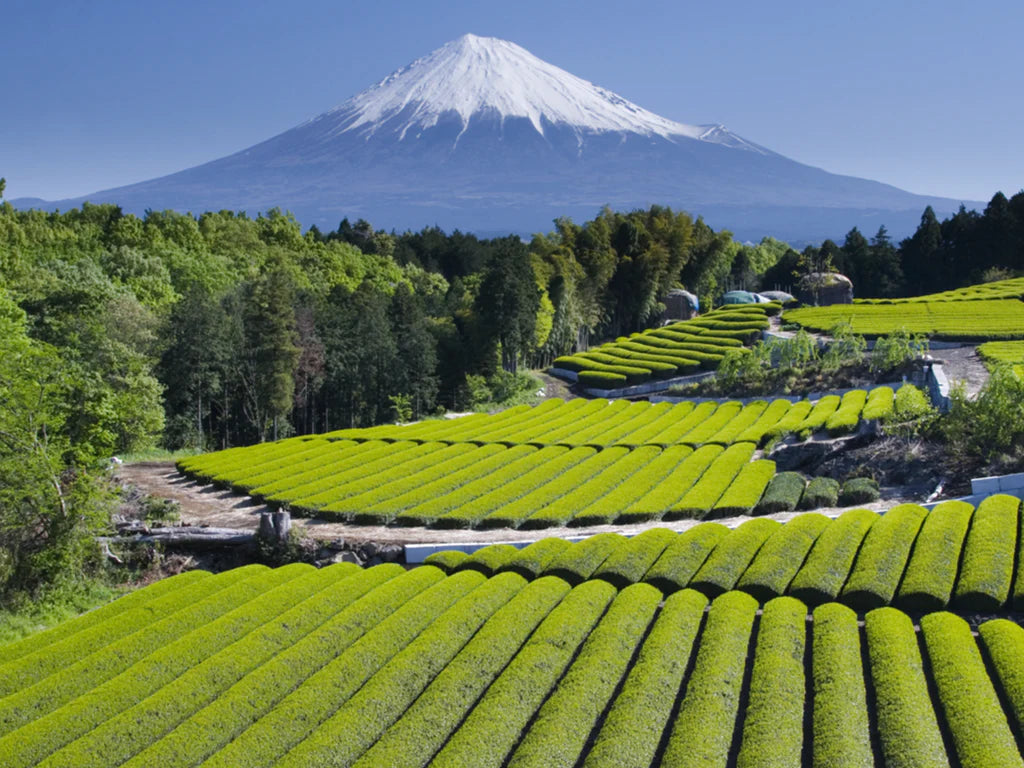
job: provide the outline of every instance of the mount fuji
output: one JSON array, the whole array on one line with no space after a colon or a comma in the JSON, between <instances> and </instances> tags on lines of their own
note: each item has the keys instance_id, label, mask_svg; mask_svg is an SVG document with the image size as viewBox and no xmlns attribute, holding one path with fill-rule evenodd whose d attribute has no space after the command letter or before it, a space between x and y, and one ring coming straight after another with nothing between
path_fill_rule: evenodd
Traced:
<instances>
[{"instance_id":1,"label":"mount fuji","mask_svg":"<svg viewBox=\"0 0 1024 768\"><path fill-rule=\"evenodd\" d=\"M86 201L115 203L136 214L148 209L265 211L275 206L293 212L301 223L333 230L341 218L364 218L380 229L417 229L431 225L486 234L545 231L556 216L590 219L605 205L621 210L660 204L702 215L713 227L730 229L738 238L757 239L766 234L793 240L839 238L854 225L871 234L883 223L897 236L911 232L928 204L941 216L956 210L960 201L916 195L885 184L827 172L783 157L718 125L689 125L669 120L541 60L509 41L466 35L417 60L336 107L281 134L235 154L160 178L62 201L13 200L20 207L67 208Z\"/></svg>"}]
</instances>

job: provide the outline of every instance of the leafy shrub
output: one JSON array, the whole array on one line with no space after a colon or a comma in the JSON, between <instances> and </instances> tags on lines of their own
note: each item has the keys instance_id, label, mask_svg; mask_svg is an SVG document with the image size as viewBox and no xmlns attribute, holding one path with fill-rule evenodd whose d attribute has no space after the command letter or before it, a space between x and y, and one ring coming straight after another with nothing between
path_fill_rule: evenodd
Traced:
<instances>
[{"instance_id":1,"label":"leafy shrub","mask_svg":"<svg viewBox=\"0 0 1024 768\"><path fill-rule=\"evenodd\" d=\"M839 496L839 505L844 506L849 506L877 501L880 496L880 490L877 482L871 478L852 478L843 483Z\"/></svg>"},{"instance_id":2,"label":"leafy shrub","mask_svg":"<svg viewBox=\"0 0 1024 768\"><path fill-rule=\"evenodd\" d=\"M763 496L757 505L756 514L769 514L795 510L804 492L806 482L805 478L799 472L783 472L774 476L770 482Z\"/></svg>"},{"instance_id":3,"label":"leafy shrub","mask_svg":"<svg viewBox=\"0 0 1024 768\"><path fill-rule=\"evenodd\" d=\"M808 510L826 507L833 507L837 505L840 486L839 482L832 478L826 477L816 477L811 479L804 491L799 504L799 508Z\"/></svg>"},{"instance_id":4,"label":"leafy shrub","mask_svg":"<svg viewBox=\"0 0 1024 768\"><path fill-rule=\"evenodd\" d=\"M952 452L962 460L975 465L1002 455L1008 455L1019 460L1021 446L1024 446L1024 378L1017 376L1009 364L998 365L976 398L970 400L962 388L952 390L950 412L942 421L942 427Z\"/></svg>"},{"instance_id":5,"label":"leafy shrub","mask_svg":"<svg viewBox=\"0 0 1024 768\"><path fill-rule=\"evenodd\" d=\"M920 334L911 334L904 327L888 335L877 338L871 356L871 369L877 372L883 372L894 371L903 365L928 353L929 347L927 336Z\"/></svg>"},{"instance_id":6,"label":"leafy shrub","mask_svg":"<svg viewBox=\"0 0 1024 768\"><path fill-rule=\"evenodd\" d=\"M614 389L626 386L627 382L627 377L623 374L604 371L588 370L584 371L580 371L577 379L580 385L586 388L605 389Z\"/></svg>"}]
</instances>

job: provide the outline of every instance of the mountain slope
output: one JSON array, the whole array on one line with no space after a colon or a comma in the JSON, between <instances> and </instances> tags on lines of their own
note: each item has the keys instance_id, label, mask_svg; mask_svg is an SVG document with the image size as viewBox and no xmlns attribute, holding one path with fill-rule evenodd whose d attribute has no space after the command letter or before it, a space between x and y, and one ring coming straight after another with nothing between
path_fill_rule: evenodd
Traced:
<instances>
[{"instance_id":1,"label":"mountain slope","mask_svg":"<svg viewBox=\"0 0 1024 768\"><path fill-rule=\"evenodd\" d=\"M431 224L482 232L543 230L557 216L592 218L603 204L625 209L662 203L703 215L714 226L732 229L738 236L756 238L766 234L795 239L838 237L855 224L872 233L883 222L897 235L912 229L926 204L942 215L955 209L958 201L918 196L875 182L832 174L792 161L715 125L695 126L670 121L543 61L511 42L466 35L423 57L338 106L282 134L233 155L168 176L49 205L65 208L85 200L118 203L127 210L174 208L182 210L243 209L253 213L276 206L293 211L302 223L334 228L342 217L366 218L379 228L418 228Z\"/></svg>"}]
</instances>

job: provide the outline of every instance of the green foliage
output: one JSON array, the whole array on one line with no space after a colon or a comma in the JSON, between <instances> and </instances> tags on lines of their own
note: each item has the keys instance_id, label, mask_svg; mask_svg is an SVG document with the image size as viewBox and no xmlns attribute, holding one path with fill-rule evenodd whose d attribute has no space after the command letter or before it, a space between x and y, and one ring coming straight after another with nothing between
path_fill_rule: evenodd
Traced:
<instances>
[{"instance_id":1,"label":"green foliage","mask_svg":"<svg viewBox=\"0 0 1024 768\"><path fill-rule=\"evenodd\" d=\"M865 510L851 510L844 513L825 528L817 538L811 551L801 566L789 586L789 594L812 606L835 600L849 577L863 540L871 526L879 519L879 515Z\"/></svg>"},{"instance_id":2,"label":"green foliage","mask_svg":"<svg viewBox=\"0 0 1024 768\"><path fill-rule=\"evenodd\" d=\"M730 532L728 528L718 523L710 522L697 525L678 535L666 548L644 577L647 581L666 593L671 593L686 587L705 562L708 556L715 548Z\"/></svg>"},{"instance_id":3,"label":"green foliage","mask_svg":"<svg viewBox=\"0 0 1024 768\"><path fill-rule=\"evenodd\" d=\"M941 707L959 758L959 764L965 768L981 768L994 765L1020 767L1024 764L983 660L967 622L949 613L939 612L921 618L921 628L928 654L929 664Z\"/></svg>"},{"instance_id":4,"label":"green foliage","mask_svg":"<svg viewBox=\"0 0 1024 768\"><path fill-rule=\"evenodd\" d=\"M801 760L804 739L805 677L804 665L807 607L794 598L782 597L767 602L760 619L748 700L737 763L738 767L797 765Z\"/></svg>"},{"instance_id":5,"label":"green foliage","mask_svg":"<svg viewBox=\"0 0 1024 768\"><path fill-rule=\"evenodd\" d=\"M843 483L839 494L839 506L850 506L878 501L880 494L878 483L870 478L850 478Z\"/></svg>"},{"instance_id":6,"label":"green foliage","mask_svg":"<svg viewBox=\"0 0 1024 768\"><path fill-rule=\"evenodd\" d=\"M826 477L815 477L809 481L800 499L799 508L808 510L829 507L837 506L840 487L839 482L832 478Z\"/></svg>"},{"instance_id":7,"label":"green foliage","mask_svg":"<svg viewBox=\"0 0 1024 768\"><path fill-rule=\"evenodd\" d=\"M742 575L763 545L782 524L774 520L762 519L753 519L745 522L725 536L715 547L688 586L713 597L733 589Z\"/></svg>"},{"instance_id":8,"label":"green foliage","mask_svg":"<svg viewBox=\"0 0 1024 768\"><path fill-rule=\"evenodd\" d=\"M912 621L904 614L892 608L879 608L868 613L865 620L865 630L881 747L886 766L948 765L942 738L929 695L922 661Z\"/></svg>"},{"instance_id":9,"label":"green foliage","mask_svg":"<svg viewBox=\"0 0 1024 768\"><path fill-rule=\"evenodd\" d=\"M816 768L871 768L874 764L871 742L865 681L861 658L861 645L856 613L836 602L817 607L813 612L812 661L813 710L812 715L812 765Z\"/></svg>"},{"instance_id":10,"label":"green foliage","mask_svg":"<svg viewBox=\"0 0 1024 768\"><path fill-rule=\"evenodd\" d=\"M917 536L912 554L901 582L896 598L896 604L905 610L926 611L940 610L948 604L957 576L963 545L974 509L965 502L949 501L936 506L926 517Z\"/></svg>"},{"instance_id":11,"label":"green foliage","mask_svg":"<svg viewBox=\"0 0 1024 768\"><path fill-rule=\"evenodd\" d=\"M1014 567L1015 544L1017 539L1020 501L1017 497L998 494L984 499L974 513L963 549L963 560L952 601L956 607L984 612L994 611L1005 605L1009 596Z\"/></svg>"},{"instance_id":12,"label":"green foliage","mask_svg":"<svg viewBox=\"0 0 1024 768\"><path fill-rule=\"evenodd\" d=\"M1009 365L1000 365L994 371L975 399L969 399L962 387L952 390L950 412L942 419L941 427L948 441L953 455L970 466L976 467L982 462L1006 455L1016 464L1019 460L1020 446L1024 445L1024 379L1018 377Z\"/></svg>"},{"instance_id":13,"label":"green foliage","mask_svg":"<svg viewBox=\"0 0 1024 768\"><path fill-rule=\"evenodd\" d=\"M740 592L729 592L718 597L712 604L697 653L695 666L677 717L673 723L663 761L668 765L716 766L726 764L732 744L747 659L749 641L758 604L756 600Z\"/></svg>"},{"instance_id":14,"label":"green foliage","mask_svg":"<svg viewBox=\"0 0 1024 768\"><path fill-rule=\"evenodd\" d=\"M979 628L980 642L991 662L991 666L999 687L1005 698L1012 720L1018 732L1024 727L1024 663L1024 629L1009 619L994 619L983 623Z\"/></svg>"},{"instance_id":15,"label":"green foliage","mask_svg":"<svg viewBox=\"0 0 1024 768\"><path fill-rule=\"evenodd\" d=\"M821 357L821 365L824 370L834 371L846 364L854 363L860 361L866 349L866 341L864 337L853 332L852 326L848 323L843 322L835 325L828 331L831 339Z\"/></svg>"},{"instance_id":16,"label":"green foliage","mask_svg":"<svg viewBox=\"0 0 1024 768\"><path fill-rule=\"evenodd\" d=\"M690 589L671 595L666 601L641 649L638 657L613 704L583 764L584 768L646 768L651 765L669 719L693 650L708 599Z\"/></svg>"},{"instance_id":17,"label":"green foliage","mask_svg":"<svg viewBox=\"0 0 1024 768\"><path fill-rule=\"evenodd\" d=\"M804 492L806 485L806 480L799 472L782 472L774 476L770 481L762 497L756 506L756 514L770 514L795 510Z\"/></svg>"},{"instance_id":18,"label":"green foliage","mask_svg":"<svg viewBox=\"0 0 1024 768\"><path fill-rule=\"evenodd\" d=\"M736 587L764 602L785 594L791 582L818 538L831 522L828 518L817 514L805 514L794 518L776 529L757 552L737 583Z\"/></svg>"},{"instance_id":19,"label":"green foliage","mask_svg":"<svg viewBox=\"0 0 1024 768\"><path fill-rule=\"evenodd\" d=\"M868 610L891 603L904 572L917 534L927 514L923 508L912 504L903 504L891 509L879 518L870 528L857 555L856 561L843 589L841 601L859 610Z\"/></svg>"}]
</instances>

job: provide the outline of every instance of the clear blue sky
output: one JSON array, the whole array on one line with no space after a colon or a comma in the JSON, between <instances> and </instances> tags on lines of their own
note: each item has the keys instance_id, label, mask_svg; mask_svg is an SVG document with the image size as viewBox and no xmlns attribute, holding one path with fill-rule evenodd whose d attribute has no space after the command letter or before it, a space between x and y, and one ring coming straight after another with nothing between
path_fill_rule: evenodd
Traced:
<instances>
[{"instance_id":1,"label":"clear blue sky","mask_svg":"<svg viewBox=\"0 0 1024 768\"><path fill-rule=\"evenodd\" d=\"M509 39L548 61L669 118L688 123L723 123L732 131L794 159L833 171L879 180L914 192L986 201L998 189L1010 195L1024 188L1024 69L1020 61L1024 24L1024 1L990 0L973 6L961 1L832 3L820 1L643 2L531 0L425 2L413 0L294 0L290 2L193 0L158 3L106 0L6 0L0 22L0 172L8 180L6 197L71 197L176 171L246 148L332 107L414 59L467 32Z\"/></svg>"}]
</instances>

